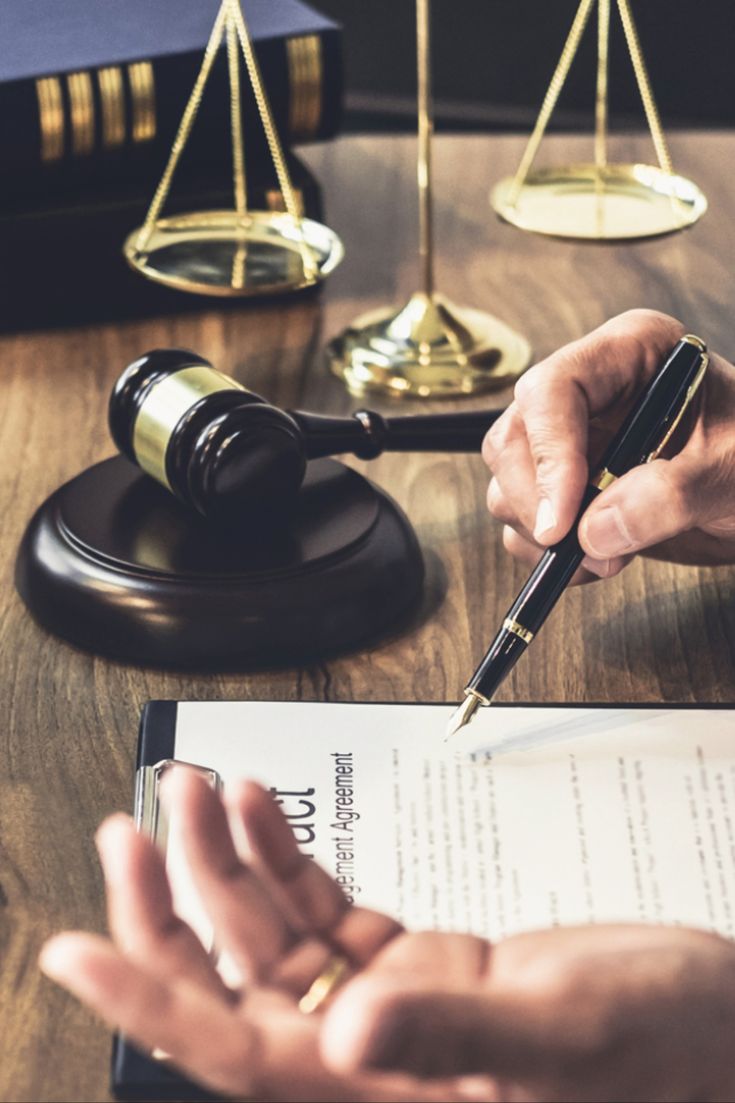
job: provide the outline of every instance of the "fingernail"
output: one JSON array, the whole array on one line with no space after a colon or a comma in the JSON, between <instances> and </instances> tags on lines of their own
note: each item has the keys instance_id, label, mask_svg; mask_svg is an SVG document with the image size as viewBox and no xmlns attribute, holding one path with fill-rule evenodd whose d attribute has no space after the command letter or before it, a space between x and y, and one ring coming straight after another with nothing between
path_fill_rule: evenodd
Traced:
<instances>
[{"instance_id":1,"label":"fingernail","mask_svg":"<svg viewBox=\"0 0 735 1103\"><path fill-rule=\"evenodd\" d=\"M46 977L68 990L78 998L93 1004L99 995L100 989L95 972L79 967L77 936L75 933L62 933L54 936L42 946L38 959L39 968Z\"/></svg>"},{"instance_id":2,"label":"fingernail","mask_svg":"<svg viewBox=\"0 0 735 1103\"><path fill-rule=\"evenodd\" d=\"M581 536L595 559L602 560L623 554L634 547L635 542L626 524L621 511L617 506L609 506L596 512L591 517L583 519Z\"/></svg>"},{"instance_id":3,"label":"fingernail","mask_svg":"<svg viewBox=\"0 0 735 1103\"><path fill-rule=\"evenodd\" d=\"M63 932L53 936L43 944L38 957L38 964L41 971L50 979L66 985L70 976L74 974L76 944L73 936Z\"/></svg>"},{"instance_id":4,"label":"fingernail","mask_svg":"<svg viewBox=\"0 0 735 1103\"><path fill-rule=\"evenodd\" d=\"M542 498L539 504L535 521L534 532L535 539L541 539L545 533L555 527L556 523L556 518L551 501L547 498Z\"/></svg>"},{"instance_id":5,"label":"fingernail","mask_svg":"<svg viewBox=\"0 0 735 1103\"><path fill-rule=\"evenodd\" d=\"M95 843L100 854L112 853L115 849L128 829L129 821L123 814L114 814L102 822L95 833Z\"/></svg>"},{"instance_id":6,"label":"fingernail","mask_svg":"<svg viewBox=\"0 0 735 1103\"><path fill-rule=\"evenodd\" d=\"M159 800L165 810L170 812L180 799L181 795L181 786L186 784L186 780L194 772L187 765L176 764L168 767L162 775L159 784Z\"/></svg>"},{"instance_id":7,"label":"fingernail","mask_svg":"<svg viewBox=\"0 0 735 1103\"><path fill-rule=\"evenodd\" d=\"M38 959L39 968L45 975L54 980L66 974L68 966L66 948L61 940L62 936L54 936L42 946Z\"/></svg>"},{"instance_id":8,"label":"fingernail","mask_svg":"<svg viewBox=\"0 0 735 1103\"><path fill-rule=\"evenodd\" d=\"M105 878L108 882L114 879L118 879L121 872L120 867L120 859L129 828L129 820L121 814L109 818L102 823L95 834L95 843L104 870Z\"/></svg>"}]
</instances>

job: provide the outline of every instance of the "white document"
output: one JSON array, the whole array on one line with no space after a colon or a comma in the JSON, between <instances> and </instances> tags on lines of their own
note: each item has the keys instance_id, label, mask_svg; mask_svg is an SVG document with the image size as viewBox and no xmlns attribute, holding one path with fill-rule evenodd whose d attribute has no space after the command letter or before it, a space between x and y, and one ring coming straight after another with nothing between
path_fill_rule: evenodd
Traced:
<instances>
[{"instance_id":1,"label":"white document","mask_svg":"<svg viewBox=\"0 0 735 1103\"><path fill-rule=\"evenodd\" d=\"M179 703L174 756L218 771L224 782L248 776L273 789L302 849L334 875L352 901L392 913L410 927L468 931L495 939L518 931L555 925L608 921L649 921L697 926L733 937L735 902L735 709L496 707L481 710L468 728L444 744L443 731L454 706L235 702Z\"/></svg>"}]
</instances>

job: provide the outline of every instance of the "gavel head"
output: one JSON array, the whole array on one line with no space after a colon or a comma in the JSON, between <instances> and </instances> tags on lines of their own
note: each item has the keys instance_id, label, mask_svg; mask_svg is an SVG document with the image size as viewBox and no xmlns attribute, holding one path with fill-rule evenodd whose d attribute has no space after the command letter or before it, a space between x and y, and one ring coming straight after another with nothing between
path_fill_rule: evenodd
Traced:
<instances>
[{"instance_id":1,"label":"gavel head","mask_svg":"<svg viewBox=\"0 0 735 1103\"><path fill-rule=\"evenodd\" d=\"M301 430L293 418L228 377L216 371L208 361L186 350L165 349L150 351L125 369L113 388L109 406L109 426L114 441L123 454L205 517L245 519L247 511L288 508L300 488L307 463Z\"/></svg>"}]
</instances>

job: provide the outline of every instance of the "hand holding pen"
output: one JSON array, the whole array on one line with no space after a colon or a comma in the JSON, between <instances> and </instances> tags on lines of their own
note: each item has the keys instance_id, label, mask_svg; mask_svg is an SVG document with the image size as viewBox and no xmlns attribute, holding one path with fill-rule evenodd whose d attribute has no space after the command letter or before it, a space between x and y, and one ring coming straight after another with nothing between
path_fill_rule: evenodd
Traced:
<instances>
[{"instance_id":1,"label":"hand holding pen","mask_svg":"<svg viewBox=\"0 0 735 1103\"><path fill-rule=\"evenodd\" d=\"M596 473L595 464L628 413L685 330L671 318L648 311L630 311L564 349L528 373L517 385L515 400L487 437L483 453L494 475L487 498L491 513L506 524L504 539L506 547L525 561L537 563L540 548L552 546L567 534L578 515L586 486ZM732 428L735 417L735 369L719 357L713 355L700 402L686 425L690 435L673 460L657 459L648 464L634 464L590 504L578 529L582 568L573 581L618 573L633 552L654 547L657 555L685 562L721 562L735 559L735 439Z\"/></svg>"}]
</instances>

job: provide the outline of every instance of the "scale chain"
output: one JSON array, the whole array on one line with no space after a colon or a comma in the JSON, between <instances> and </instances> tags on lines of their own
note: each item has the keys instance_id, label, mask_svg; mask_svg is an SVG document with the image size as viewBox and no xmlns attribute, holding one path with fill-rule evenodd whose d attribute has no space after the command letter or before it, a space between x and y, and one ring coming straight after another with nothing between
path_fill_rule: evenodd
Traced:
<instances>
[{"instance_id":1,"label":"scale chain","mask_svg":"<svg viewBox=\"0 0 735 1103\"><path fill-rule=\"evenodd\" d=\"M157 188L136 242L136 247L140 252L144 251L153 233L162 208L170 190L171 182L182 153L189 138L192 127L200 106L204 91L224 35L228 0L223 0L206 47L203 62L181 120L166 167Z\"/></svg>"},{"instance_id":2,"label":"scale chain","mask_svg":"<svg viewBox=\"0 0 735 1103\"><path fill-rule=\"evenodd\" d=\"M661 170L673 176L673 165L650 83L635 24L628 0L617 0L619 12L644 109Z\"/></svg>"},{"instance_id":3,"label":"scale chain","mask_svg":"<svg viewBox=\"0 0 735 1103\"><path fill-rule=\"evenodd\" d=\"M528 176L582 38L593 4L598 3L598 50L595 113L595 164L599 174L607 164L608 108L608 68L610 0L581 0L558 63L546 92L539 114L510 188L509 203L515 205ZM644 110L660 167L666 174L673 175L673 165L650 82L629 0L617 0L617 5Z\"/></svg>"},{"instance_id":4,"label":"scale chain","mask_svg":"<svg viewBox=\"0 0 735 1103\"><path fill-rule=\"evenodd\" d=\"M301 221L290 176L264 88L259 66L241 8L240 0L230 0L245 61L260 117L263 126L286 209L299 236L299 246L305 275L310 278L315 274L316 266L312 252L305 243Z\"/></svg>"},{"instance_id":5,"label":"scale chain","mask_svg":"<svg viewBox=\"0 0 735 1103\"><path fill-rule=\"evenodd\" d=\"M544 98L540 112L518 168L514 177L509 199L511 205L515 204L534 161L543 137L576 53L593 4L597 0L581 0L558 63Z\"/></svg>"}]
</instances>

